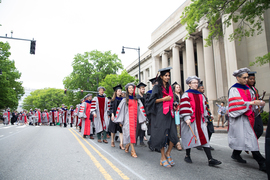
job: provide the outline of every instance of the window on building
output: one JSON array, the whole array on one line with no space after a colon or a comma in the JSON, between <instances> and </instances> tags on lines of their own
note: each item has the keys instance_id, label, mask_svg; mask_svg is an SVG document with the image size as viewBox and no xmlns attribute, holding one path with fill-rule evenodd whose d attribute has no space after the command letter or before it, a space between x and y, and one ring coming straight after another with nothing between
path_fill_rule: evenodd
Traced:
<instances>
[{"instance_id":1,"label":"window on building","mask_svg":"<svg viewBox=\"0 0 270 180\"><path fill-rule=\"evenodd\" d=\"M135 79L138 79L138 75L135 75Z\"/></svg>"}]
</instances>

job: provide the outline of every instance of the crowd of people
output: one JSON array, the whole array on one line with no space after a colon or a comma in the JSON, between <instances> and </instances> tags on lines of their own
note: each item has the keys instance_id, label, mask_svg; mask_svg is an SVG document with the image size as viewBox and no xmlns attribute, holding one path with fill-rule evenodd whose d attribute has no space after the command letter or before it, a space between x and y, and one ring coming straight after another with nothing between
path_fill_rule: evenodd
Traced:
<instances>
[{"instance_id":1,"label":"crowd of people","mask_svg":"<svg viewBox=\"0 0 270 180\"><path fill-rule=\"evenodd\" d=\"M114 93L112 98L104 96L104 92L106 91L104 87L97 87L98 94L93 98L92 94L87 94L75 108L71 105L69 110L63 103L62 108L53 108L48 112L46 109L42 112L38 109L22 112L18 117L19 124L44 125L54 126L58 124L62 127L75 126L84 138L94 139L95 134L99 143L108 143L107 139L111 137L111 147L115 147L115 142L118 137L120 141L119 148L127 153L131 147L130 153L132 157L137 158L135 145L147 146L143 143L148 133L148 146L151 151L156 151L161 152L160 165L168 168L175 165L171 152L173 148L180 150L185 149L186 153L184 161L188 163L192 163L191 154L191 148L198 148L203 149L207 157L209 166L214 166L222 164L222 162L212 157L211 150L214 150L209 143L212 133L214 133L213 116L210 109L207 97L205 96L203 83L198 76L191 76L186 79L186 84L190 87L187 91L183 92L179 83L176 82L170 85L170 73L171 67L160 69L158 76L149 80L152 84L152 90L145 92L146 84L140 82L137 86L132 83L128 83L123 89L121 85L113 87ZM228 138L229 147L233 150L231 158L240 163L247 163L240 155L242 151L251 152L254 158L258 163L260 170L266 171L266 159L260 154L258 143L258 138L262 135L263 131L260 115L264 107L265 103L255 87L255 72L250 72L249 68L241 68L233 73L237 82L229 89L228 96L228 105L226 109L224 101L218 107L218 126L221 117L223 127L224 125L223 118L226 113L229 119ZM11 116L8 108L4 115L5 119L4 123L8 124ZM135 88L138 88L138 95L135 94Z\"/></svg>"}]
</instances>

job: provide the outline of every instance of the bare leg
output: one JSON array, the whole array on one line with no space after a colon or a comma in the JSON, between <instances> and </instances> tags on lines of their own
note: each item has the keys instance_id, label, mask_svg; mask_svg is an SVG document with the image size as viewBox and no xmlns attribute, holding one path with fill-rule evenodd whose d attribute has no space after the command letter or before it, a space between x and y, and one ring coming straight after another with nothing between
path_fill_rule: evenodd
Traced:
<instances>
[{"instance_id":1,"label":"bare leg","mask_svg":"<svg viewBox=\"0 0 270 180\"><path fill-rule=\"evenodd\" d=\"M131 147L131 156L135 158L137 158L136 152L135 151L134 144L132 143L130 143Z\"/></svg>"},{"instance_id":2,"label":"bare leg","mask_svg":"<svg viewBox=\"0 0 270 180\"><path fill-rule=\"evenodd\" d=\"M120 144L120 148L123 149L124 149L123 144L123 133L119 133Z\"/></svg>"},{"instance_id":3,"label":"bare leg","mask_svg":"<svg viewBox=\"0 0 270 180\"><path fill-rule=\"evenodd\" d=\"M167 160L166 156L165 155L165 149L163 146L160 150L161 152L161 156L160 165L163 165L165 166L166 165L169 165L165 167L171 167L168 162L168 161L165 160ZM161 162L163 162L165 163L161 164L163 163ZM166 161L166 162L165 162L164 161Z\"/></svg>"},{"instance_id":4,"label":"bare leg","mask_svg":"<svg viewBox=\"0 0 270 180\"><path fill-rule=\"evenodd\" d=\"M111 146L114 147L115 147L114 141L115 133L111 133Z\"/></svg>"}]
</instances>

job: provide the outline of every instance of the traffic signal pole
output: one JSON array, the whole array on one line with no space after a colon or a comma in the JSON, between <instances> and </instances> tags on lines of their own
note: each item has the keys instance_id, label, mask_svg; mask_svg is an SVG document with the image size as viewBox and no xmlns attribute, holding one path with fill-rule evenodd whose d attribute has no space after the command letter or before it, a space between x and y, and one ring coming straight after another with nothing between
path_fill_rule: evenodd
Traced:
<instances>
[{"instance_id":1,"label":"traffic signal pole","mask_svg":"<svg viewBox=\"0 0 270 180\"><path fill-rule=\"evenodd\" d=\"M30 48L30 54L35 54L35 52L36 40L33 39L33 40L28 39L16 38L4 36L0 36L0 38L10 39L17 40L27 41L31 41Z\"/></svg>"}]
</instances>

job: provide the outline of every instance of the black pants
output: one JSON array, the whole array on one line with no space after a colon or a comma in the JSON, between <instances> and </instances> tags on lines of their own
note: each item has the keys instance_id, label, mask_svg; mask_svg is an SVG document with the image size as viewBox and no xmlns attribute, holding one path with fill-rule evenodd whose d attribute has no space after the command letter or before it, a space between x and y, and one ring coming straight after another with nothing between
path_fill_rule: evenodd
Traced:
<instances>
[{"instance_id":1,"label":"black pants","mask_svg":"<svg viewBox=\"0 0 270 180\"><path fill-rule=\"evenodd\" d=\"M73 127L72 124L73 123L70 123L70 127Z\"/></svg>"},{"instance_id":2,"label":"black pants","mask_svg":"<svg viewBox=\"0 0 270 180\"><path fill-rule=\"evenodd\" d=\"M67 123L64 123L64 127L67 127Z\"/></svg>"},{"instance_id":3,"label":"black pants","mask_svg":"<svg viewBox=\"0 0 270 180\"><path fill-rule=\"evenodd\" d=\"M214 134L214 130L213 123L212 122L208 122L207 127L208 134L209 140L210 141L212 134L213 132Z\"/></svg>"},{"instance_id":4,"label":"black pants","mask_svg":"<svg viewBox=\"0 0 270 180\"><path fill-rule=\"evenodd\" d=\"M251 151L254 159L259 163L257 164L262 164L266 162L266 160L261 154L259 151ZM238 150L234 150L233 153L234 156L240 156L240 155L242 151Z\"/></svg>"},{"instance_id":5,"label":"black pants","mask_svg":"<svg viewBox=\"0 0 270 180\"><path fill-rule=\"evenodd\" d=\"M203 147L205 153L209 161L210 160L212 159L211 151L209 147ZM189 148L190 149L186 149L186 155L189 156L190 156L190 153L191 149Z\"/></svg>"}]
</instances>

